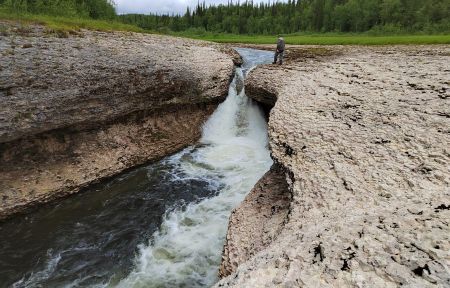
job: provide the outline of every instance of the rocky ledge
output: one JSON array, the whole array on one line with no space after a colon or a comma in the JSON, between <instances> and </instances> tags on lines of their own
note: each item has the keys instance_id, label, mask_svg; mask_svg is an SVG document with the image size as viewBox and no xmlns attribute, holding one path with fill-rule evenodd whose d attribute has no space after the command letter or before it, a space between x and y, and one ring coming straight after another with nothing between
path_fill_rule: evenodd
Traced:
<instances>
[{"instance_id":1,"label":"rocky ledge","mask_svg":"<svg viewBox=\"0 0 450 288\"><path fill-rule=\"evenodd\" d=\"M284 221L276 220L281 216L261 208L256 199L251 206L248 199L233 214L225 248L221 272L235 272L219 282L216 287L450 287L450 165L450 46L388 46L382 47L289 47L286 66L264 65L252 71L246 81L246 93L258 101L274 106L270 114L269 127L270 147L274 160L283 167L288 186L285 198L292 193ZM259 182L255 189L266 199L280 199L280 188L268 184L264 190ZM247 231L256 231L256 240L242 241L249 237ZM278 223L266 234L262 232L269 223Z\"/></svg>"},{"instance_id":2,"label":"rocky ledge","mask_svg":"<svg viewBox=\"0 0 450 288\"><path fill-rule=\"evenodd\" d=\"M274 241L283 227L288 215L290 200L290 195L284 171L279 165L275 164L263 177L246 197L240 206L232 212L230 219L227 235L226 243L224 247L223 258L219 273L219 277L225 277L230 275L235 272L239 264L243 263L265 248ZM240 224L245 222L245 226Z\"/></svg>"},{"instance_id":3,"label":"rocky ledge","mask_svg":"<svg viewBox=\"0 0 450 288\"><path fill-rule=\"evenodd\" d=\"M101 179L112 176L127 169L170 154L197 140L203 123L227 94L229 82L234 70L232 51L210 43L163 36L128 33L108 33L89 31L56 31L37 25L25 26L9 22L0 22L0 220L29 207L73 193Z\"/></svg>"}]
</instances>

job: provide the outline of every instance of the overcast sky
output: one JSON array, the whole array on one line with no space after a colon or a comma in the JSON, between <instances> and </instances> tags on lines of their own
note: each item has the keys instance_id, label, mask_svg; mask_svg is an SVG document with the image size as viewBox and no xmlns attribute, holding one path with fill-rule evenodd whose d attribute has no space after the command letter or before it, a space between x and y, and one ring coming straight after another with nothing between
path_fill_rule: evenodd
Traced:
<instances>
[{"instance_id":1,"label":"overcast sky","mask_svg":"<svg viewBox=\"0 0 450 288\"><path fill-rule=\"evenodd\" d=\"M186 11L186 7L194 7L198 2L198 0L113 0L116 4L117 8L117 12L120 14L129 13L138 13L147 14L151 12L154 13L183 13ZM226 4L229 0L206 0L207 5L210 4L219 4L221 3ZM254 0L253 3L268 2L270 0ZM232 1L237 3L237 0ZM241 0L242 3L245 0Z\"/></svg>"}]
</instances>

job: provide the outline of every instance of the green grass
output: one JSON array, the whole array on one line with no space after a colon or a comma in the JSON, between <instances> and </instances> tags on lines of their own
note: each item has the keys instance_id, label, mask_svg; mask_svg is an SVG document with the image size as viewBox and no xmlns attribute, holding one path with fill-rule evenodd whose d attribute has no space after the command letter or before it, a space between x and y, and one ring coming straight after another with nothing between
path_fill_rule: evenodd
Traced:
<instances>
[{"instance_id":1,"label":"green grass","mask_svg":"<svg viewBox=\"0 0 450 288\"><path fill-rule=\"evenodd\" d=\"M450 35L403 35L381 36L373 36L365 34L301 34L297 35L285 35L286 44L305 45L384 45L407 44L450 44ZM123 31L158 34L158 33L116 21L95 20L89 19L60 17L54 16L23 14L17 14L0 7L0 19L23 22L25 24L34 23L38 23L46 26L50 29L61 31L66 31L83 29L87 29L101 31ZM186 32L172 33L170 35L205 40L220 43L268 44L273 44L276 36L259 36L205 33L205 34L198 35Z\"/></svg>"},{"instance_id":2,"label":"green grass","mask_svg":"<svg viewBox=\"0 0 450 288\"><path fill-rule=\"evenodd\" d=\"M298 45L387 45L410 44L450 44L450 35L403 35L381 36L359 35L347 35L343 34L337 35L327 34L323 35L317 34L319 35L284 35L287 44ZM178 34L181 36L221 43L234 43L257 44L273 44L276 36L258 36L236 35L222 34L214 35L210 34L202 35L188 35Z\"/></svg>"},{"instance_id":3,"label":"green grass","mask_svg":"<svg viewBox=\"0 0 450 288\"><path fill-rule=\"evenodd\" d=\"M9 11L0 8L0 19L20 22L25 25L35 23L44 25L51 29L68 31L73 30L86 29L100 31L122 31L146 33L151 33L151 31L147 31L138 27L115 21L96 20L81 18L73 18L53 16L42 15L22 14L12 13Z\"/></svg>"}]
</instances>

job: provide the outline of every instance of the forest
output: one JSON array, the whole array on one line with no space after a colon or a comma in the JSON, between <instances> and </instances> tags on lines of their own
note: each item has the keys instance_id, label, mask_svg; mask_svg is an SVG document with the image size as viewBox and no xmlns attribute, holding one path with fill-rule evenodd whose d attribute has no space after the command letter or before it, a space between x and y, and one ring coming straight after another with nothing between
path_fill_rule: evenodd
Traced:
<instances>
[{"instance_id":1,"label":"forest","mask_svg":"<svg viewBox=\"0 0 450 288\"><path fill-rule=\"evenodd\" d=\"M207 6L204 2L199 4L193 9L187 8L185 15L148 15L132 14L118 16L122 21L129 24L133 24L146 29L165 31L183 31L190 30L196 32L204 31L218 33L247 34L253 35L286 34L301 32L364 32L372 30L390 33L408 33L420 31L429 32L450 32L450 0L292 0L283 2L261 3L257 5L251 1L239 2L229 2L225 5Z\"/></svg>"},{"instance_id":2,"label":"forest","mask_svg":"<svg viewBox=\"0 0 450 288\"><path fill-rule=\"evenodd\" d=\"M74 17L96 19L102 19L113 20L117 18L114 2L107 0L0 0L0 6L4 7L16 13L23 13L47 15L51 16Z\"/></svg>"},{"instance_id":3,"label":"forest","mask_svg":"<svg viewBox=\"0 0 450 288\"><path fill-rule=\"evenodd\" d=\"M317 33L329 32L334 33L357 33L373 31L383 34L408 34L420 32L430 34L440 33L446 34L450 33L450 0L290 0L283 2L275 1L257 4L252 1L230 1L226 4L208 6L203 2L199 2L196 7L188 8L183 15L151 15L137 14L117 15L114 2L110 0L0 0L0 6L13 12L74 18L100 19L128 24L149 31L155 31L163 33L172 33L199 34L204 33L260 35L287 34L310 32Z\"/></svg>"}]
</instances>

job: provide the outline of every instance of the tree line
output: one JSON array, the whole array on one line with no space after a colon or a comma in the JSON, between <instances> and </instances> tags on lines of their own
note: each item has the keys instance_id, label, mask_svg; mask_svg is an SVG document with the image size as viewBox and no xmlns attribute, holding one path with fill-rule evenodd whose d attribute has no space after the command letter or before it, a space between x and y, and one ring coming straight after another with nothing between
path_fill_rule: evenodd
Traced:
<instances>
[{"instance_id":1,"label":"tree line","mask_svg":"<svg viewBox=\"0 0 450 288\"><path fill-rule=\"evenodd\" d=\"M114 3L109 0L0 0L0 5L13 11L18 13L41 14L54 16L87 18L96 19L117 19L117 16Z\"/></svg>"},{"instance_id":2,"label":"tree line","mask_svg":"<svg viewBox=\"0 0 450 288\"><path fill-rule=\"evenodd\" d=\"M145 15L139 14L119 15L120 20L129 24L133 24L145 29L180 32L188 30L200 32L205 31L216 33L251 34L285 34L305 31L318 32L362 32L373 30L400 32L415 32L419 31L450 32L450 0L290 0L286 2L278 2L254 4L253 1L235 2L229 1L226 5L208 6L204 2L199 4L193 9L188 8L183 15Z\"/></svg>"},{"instance_id":3,"label":"tree line","mask_svg":"<svg viewBox=\"0 0 450 288\"><path fill-rule=\"evenodd\" d=\"M244 2L230 0L227 4L207 6L205 2L200 3L192 9L188 7L183 15L132 14L122 15L117 15L113 0L0 0L0 5L14 11L35 14L42 14L67 17L78 17L114 20L137 26L145 29L163 32L176 32L199 33L207 32L218 33L249 34L287 34L307 31L312 32L364 32L369 31L392 32L450 32L450 0L289 0L285 2L274 1L267 3L256 4L249 0Z\"/></svg>"}]
</instances>

